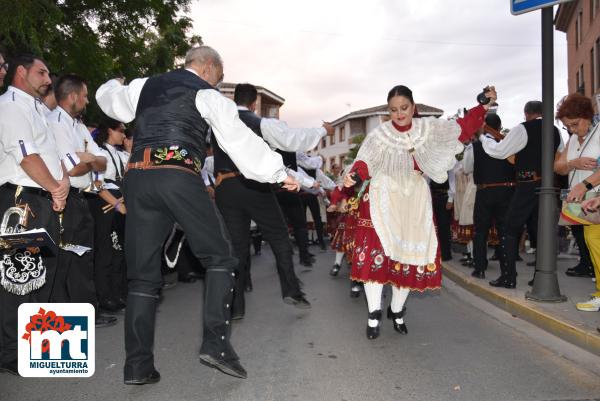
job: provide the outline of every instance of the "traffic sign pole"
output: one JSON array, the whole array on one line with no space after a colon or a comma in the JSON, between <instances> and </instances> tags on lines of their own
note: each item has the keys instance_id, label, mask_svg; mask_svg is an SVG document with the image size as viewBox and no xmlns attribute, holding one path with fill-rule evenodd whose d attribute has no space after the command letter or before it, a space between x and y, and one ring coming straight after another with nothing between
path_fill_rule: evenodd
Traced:
<instances>
[{"instance_id":1,"label":"traffic sign pole","mask_svg":"<svg viewBox=\"0 0 600 401\"><path fill-rule=\"evenodd\" d=\"M564 302L567 298L560 294L556 269L556 265L558 205L557 201L558 195L558 189L554 187L554 173L553 169L554 153L554 98L553 81L554 77L553 64L553 6L541 9L542 35L542 100L543 106L542 129L542 181L539 195L538 240L536 256L536 270L533 289L525 294L525 299L544 302Z\"/></svg>"}]
</instances>

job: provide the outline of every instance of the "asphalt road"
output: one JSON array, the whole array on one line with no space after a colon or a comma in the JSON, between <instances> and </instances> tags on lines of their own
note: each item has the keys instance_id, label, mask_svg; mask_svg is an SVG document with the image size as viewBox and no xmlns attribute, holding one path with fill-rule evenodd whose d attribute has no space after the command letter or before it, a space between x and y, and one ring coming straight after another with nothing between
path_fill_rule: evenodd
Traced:
<instances>
[{"instance_id":1,"label":"asphalt road","mask_svg":"<svg viewBox=\"0 0 600 401\"><path fill-rule=\"evenodd\" d=\"M515 325L511 316L496 310L475 297L464 297L452 284L436 293L410 294L406 319L409 335L402 336L393 331L391 321L383 320L382 333L378 340L366 340L366 307L364 298L349 298L348 270L344 269L336 279L327 275L334 255L331 251L317 254L318 262L312 270L297 269L313 308L304 312L282 302L274 264L269 248L264 246L263 255L253 258L254 291L247 296L246 319L233 323L233 343L249 376L247 380L233 378L201 365L196 357L200 343L202 299L202 282L187 284L181 283L166 292L158 314L155 348L156 365L163 378L156 385L126 386L122 383L122 367L124 356L122 320L114 327L97 329L96 374L90 379L32 379L0 374L0 400L221 400L225 401L312 400L322 401L421 400L520 400L583 400L600 399L600 358L588 354L566 353L568 346L552 338L539 341L544 335L522 323ZM585 359L588 365L574 362Z\"/></svg>"}]
</instances>

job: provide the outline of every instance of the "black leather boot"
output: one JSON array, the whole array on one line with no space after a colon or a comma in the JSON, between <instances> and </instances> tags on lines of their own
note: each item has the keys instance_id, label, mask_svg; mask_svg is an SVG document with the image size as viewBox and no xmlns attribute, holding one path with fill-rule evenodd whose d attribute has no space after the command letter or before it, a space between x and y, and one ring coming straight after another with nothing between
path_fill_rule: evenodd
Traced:
<instances>
[{"instance_id":1,"label":"black leather boot","mask_svg":"<svg viewBox=\"0 0 600 401\"><path fill-rule=\"evenodd\" d=\"M381 310L377 310L368 314L368 319L371 320L378 320L378 323L376 327L371 327L367 324L366 334L368 339L375 339L379 337L380 331L380 321L382 316L382 312Z\"/></svg>"},{"instance_id":2,"label":"black leather boot","mask_svg":"<svg viewBox=\"0 0 600 401\"><path fill-rule=\"evenodd\" d=\"M231 324L231 307L234 282L233 272L226 269L208 269L205 278L203 321L203 339L200 351L199 358L201 363L219 370L224 373L239 378L247 378L247 373L239 362L239 359L230 342Z\"/></svg>"},{"instance_id":3,"label":"black leather boot","mask_svg":"<svg viewBox=\"0 0 600 401\"><path fill-rule=\"evenodd\" d=\"M153 350L156 310L158 295L148 294L134 291L129 293L127 301L127 308L125 314L125 337L126 359L124 370L124 380L125 384L142 384L155 383L161 378L154 366Z\"/></svg>"}]
</instances>

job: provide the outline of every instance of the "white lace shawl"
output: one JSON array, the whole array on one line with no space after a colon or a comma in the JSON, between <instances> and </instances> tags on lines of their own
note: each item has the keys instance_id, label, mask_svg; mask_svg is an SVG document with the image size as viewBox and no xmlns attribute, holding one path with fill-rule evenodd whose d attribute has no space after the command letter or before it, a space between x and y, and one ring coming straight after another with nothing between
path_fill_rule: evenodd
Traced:
<instances>
[{"instance_id":1,"label":"white lace shawl","mask_svg":"<svg viewBox=\"0 0 600 401\"><path fill-rule=\"evenodd\" d=\"M384 174L397 179L398 183L402 183L404 177L414 170L413 156L422 172L436 182L443 183L448 179L447 171L454 167L456 160L455 155L460 153L463 149L462 143L458 141L461 129L457 122L453 120L443 120L432 117L413 119L411 129L405 132L399 132L393 126L391 121L385 122L368 134L361 146L355 160L363 160L368 166L370 175ZM414 149L411 155L410 149Z\"/></svg>"}]
</instances>

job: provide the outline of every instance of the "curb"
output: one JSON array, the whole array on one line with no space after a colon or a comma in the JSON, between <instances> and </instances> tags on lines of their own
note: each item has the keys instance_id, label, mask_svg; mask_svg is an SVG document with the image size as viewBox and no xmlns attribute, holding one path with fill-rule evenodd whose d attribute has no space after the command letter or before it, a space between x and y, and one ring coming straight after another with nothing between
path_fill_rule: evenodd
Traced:
<instances>
[{"instance_id":1,"label":"curb","mask_svg":"<svg viewBox=\"0 0 600 401\"><path fill-rule=\"evenodd\" d=\"M583 328L573 322L558 319L537 307L533 302L522 299L518 299L504 294L504 290L500 289L488 288L479 284L480 280L475 281L471 278L449 264L442 263L444 276L458 285L472 293L513 315L522 319L568 342L586 350L596 355L600 356L600 335L595 331Z\"/></svg>"}]
</instances>

